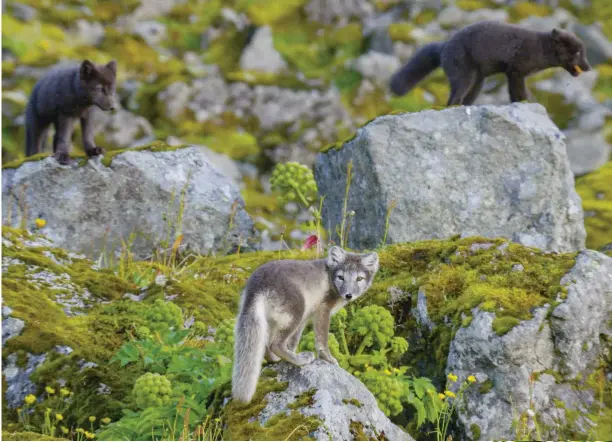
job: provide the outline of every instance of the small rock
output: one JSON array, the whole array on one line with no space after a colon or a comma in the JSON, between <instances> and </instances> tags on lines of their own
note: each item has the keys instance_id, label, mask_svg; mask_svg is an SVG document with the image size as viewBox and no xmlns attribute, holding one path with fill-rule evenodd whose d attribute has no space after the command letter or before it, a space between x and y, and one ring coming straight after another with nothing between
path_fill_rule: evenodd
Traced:
<instances>
[{"instance_id":1,"label":"small rock","mask_svg":"<svg viewBox=\"0 0 612 442\"><path fill-rule=\"evenodd\" d=\"M136 23L132 30L133 33L139 36L150 46L156 46L166 39L166 25L162 23L155 21L144 21Z\"/></svg>"},{"instance_id":2,"label":"small rock","mask_svg":"<svg viewBox=\"0 0 612 442\"><path fill-rule=\"evenodd\" d=\"M514 264L512 268L512 271L515 272L523 272L524 270L524 266L521 264Z\"/></svg>"},{"instance_id":3,"label":"small rock","mask_svg":"<svg viewBox=\"0 0 612 442\"><path fill-rule=\"evenodd\" d=\"M17 318L9 317L2 320L2 341L3 345L10 339L20 335L25 326L25 322Z\"/></svg>"},{"instance_id":4,"label":"small rock","mask_svg":"<svg viewBox=\"0 0 612 442\"><path fill-rule=\"evenodd\" d=\"M378 87L386 87L390 78L396 70L400 69L400 60L395 56L373 51L370 51L357 58L354 62L354 68L364 76L372 80Z\"/></svg>"},{"instance_id":5,"label":"small rock","mask_svg":"<svg viewBox=\"0 0 612 442\"><path fill-rule=\"evenodd\" d=\"M38 11L34 8L28 5L16 2L11 2L12 15L16 18L22 21L27 22L34 20L38 16Z\"/></svg>"},{"instance_id":6,"label":"small rock","mask_svg":"<svg viewBox=\"0 0 612 442\"><path fill-rule=\"evenodd\" d=\"M105 34L104 26L98 22L91 22L83 19L79 19L75 22L75 26L71 29L70 33L73 37L84 45L93 46L98 46L103 41Z\"/></svg>"},{"instance_id":7,"label":"small rock","mask_svg":"<svg viewBox=\"0 0 612 442\"><path fill-rule=\"evenodd\" d=\"M287 65L279 52L274 47L272 36L272 29L268 26L263 26L256 31L247 47L244 50L240 59L240 66L242 70L251 70L276 74L286 69Z\"/></svg>"}]
</instances>

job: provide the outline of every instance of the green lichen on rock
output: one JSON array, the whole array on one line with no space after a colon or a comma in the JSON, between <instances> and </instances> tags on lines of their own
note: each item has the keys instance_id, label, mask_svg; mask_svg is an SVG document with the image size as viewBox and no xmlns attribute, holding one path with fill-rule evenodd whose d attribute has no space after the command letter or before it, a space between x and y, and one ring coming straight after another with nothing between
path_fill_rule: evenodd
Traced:
<instances>
[{"instance_id":1,"label":"green lichen on rock","mask_svg":"<svg viewBox=\"0 0 612 442\"><path fill-rule=\"evenodd\" d=\"M297 397L295 401L289 404L288 407L293 410L311 406L314 404L314 400L313 396L317 393L315 388L308 390Z\"/></svg>"},{"instance_id":2,"label":"green lichen on rock","mask_svg":"<svg viewBox=\"0 0 612 442\"><path fill-rule=\"evenodd\" d=\"M585 227L587 232L586 245L588 248L596 250L608 244L612 243L612 162L608 162L599 169L586 175L576 179L576 189L582 199L582 203L585 214ZM612 255L612 250L608 250L607 253Z\"/></svg>"},{"instance_id":3,"label":"green lichen on rock","mask_svg":"<svg viewBox=\"0 0 612 442\"><path fill-rule=\"evenodd\" d=\"M484 395L491 391L494 385L493 381L491 379L487 379L487 380L481 383L479 387L479 393Z\"/></svg>"},{"instance_id":4,"label":"green lichen on rock","mask_svg":"<svg viewBox=\"0 0 612 442\"><path fill-rule=\"evenodd\" d=\"M347 405L349 404L358 407L356 408L360 408L363 406L360 401L355 398L350 398L352 399L343 399L342 402Z\"/></svg>"},{"instance_id":5,"label":"green lichen on rock","mask_svg":"<svg viewBox=\"0 0 612 442\"><path fill-rule=\"evenodd\" d=\"M470 425L470 429L471 435L473 440L480 440L481 431L480 426L477 426L479 425L473 423L473 424Z\"/></svg>"},{"instance_id":6,"label":"green lichen on rock","mask_svg":"<svg viewBox=\"0 0 612 442\"><path fill-rule=\"evenodd\" d=\"M320 427L322 422L319 418L311 416L305 416L295 409L272 416L262 426L256 419L266 406L268 393L284 391L287 387L287 383L276 380L274 370L270 372L262 372L255 395L247 405L232 401L222 410L222 418L225 425L223 440L313 440L309 435ZM307 392L296 400L303 402L312 397L311 393ZM225 394L229 397L229 390Z\"/></svg>"}]
</instances>

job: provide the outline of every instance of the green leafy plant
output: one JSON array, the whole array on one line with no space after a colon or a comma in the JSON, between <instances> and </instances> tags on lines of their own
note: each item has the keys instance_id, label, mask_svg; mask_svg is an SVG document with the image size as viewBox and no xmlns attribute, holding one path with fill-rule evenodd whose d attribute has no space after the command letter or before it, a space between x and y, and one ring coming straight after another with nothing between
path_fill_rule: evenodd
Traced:
<instances>
[{"instance_id":1,"label":"green leafy plant","mask_svg":"<svg viewBox=\"0 0 612 442\"><path fill-rule=\"evenodd\" d=\"M231 354L233 338L233 324L231 320L222 322L217 329L215 343L201 338L208 331L203 323L194 323L192 329L158 330L147 336L124 344L113 358L122 367L132 364L139 364L147 372L136 380L132 394L134 407L123 411L124 415L121 419L107 426L98 436L103 439L118 440L141 440L162 439L166 440L211 438L219 439L221 431L220 422L210 417L207 408L208 396L216 387L228 381L231 375ZM152 318L173 322L175 312L172 308L165 311L158 311Z\"/></svg>"}]
</instances>

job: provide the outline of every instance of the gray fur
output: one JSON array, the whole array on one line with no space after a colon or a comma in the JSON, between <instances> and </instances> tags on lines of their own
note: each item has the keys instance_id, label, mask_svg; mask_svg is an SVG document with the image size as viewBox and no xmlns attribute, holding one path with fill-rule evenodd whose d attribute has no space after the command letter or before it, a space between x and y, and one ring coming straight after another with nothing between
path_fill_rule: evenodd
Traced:
<instances>
[{"instance_id":1,"label":"gray fur","mask_svg":"<svg viewBox=\"0 0 612 442\"><path fill-rule=\"evenodd\" d=\"M315 359L311 352L295 353L304 327L312 319L315 332L315 345L319 358L338 365L328 349L328 340L330 317L350 301L358 298L370 288L379 266L378 255L374 252L366 254L354 254L335 246L330 248L326 259L306 260L281 260L269 262L256 269L247 282L241 297L240 308L235 329L235 339L232 393L234 399L243 402L250 402L255 392L264 356L272 363L282 359L299 366L311 363Z\"/></svg>"},{"instance_id":2,"label":"gray fur","mask_svg":"<svg viewBox=\"0 0 612 442\"><path fill-rule=\"evenodd\" d=\"M473 103L479 95L485 78L496 73L503 73L507 75L510 98L513 102L529 99L524 78L534 73L552 67L562 67L575 77L580 73L576 66L582 71L590 71L591 67L586 58L585 44L575 34L556 28L548 32L537 32L506 23L491 21L483 21L464 27L444 42L431 43L418 50L411 60L391 77L390 88L395 95L404 95L438 66L442 66L451 85L451 89L447 105L468 105Z\"/></svg>"}]
</instances>

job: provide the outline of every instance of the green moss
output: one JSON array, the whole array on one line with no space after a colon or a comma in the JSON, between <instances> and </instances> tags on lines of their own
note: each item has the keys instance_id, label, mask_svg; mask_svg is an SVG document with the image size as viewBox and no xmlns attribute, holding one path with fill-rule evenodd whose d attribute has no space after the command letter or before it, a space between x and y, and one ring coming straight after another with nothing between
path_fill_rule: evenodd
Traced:
<instances>
[{"instance_id":1,"label":"green moss","mask_svg":"<svg viewBox=\"0 0 612 442\"><path fill-rule=\"evenodd\" d=\"M612 244L612 162L608 162L598 170L576 179L576 189L582 199L582 203L585 214L585 227L587 232L586 245L588 248L596 250L607 244Z\"/></svg>"},{"instance_id":2,"label":"green moss","mask_svg":"<svg viewBox=\"0 0 612 442\"><path fill-rule=\"evenodd\" d=\"M497 335L500 336L505 334L521 322L518 318L513 317L509 316L503 316L501 317L496 317L493 321L492 326Z\"/></svg>"},{"instance_id":3,"label":"green moss","mask_svg":"<svg viewBox=\"0 0 612 442\"><path fill-rule=\"evenodd\" d=\"M306 3L306 0L286 0L282 2L274 2L272 3L266 0L251 0L248 4L247 13L252 22L257 26L261 26L281 21L284 18L293 13Z\"/></svg>"},{"instance_id":4,"label":"green moss","mask_svg":"<svg viewBox=\"0 0 612 442\"><path fill-rule=\"evenodd\" d=\"M29 431L16 432L2 431L2 439L9 441L66 441L70 439L58 438Z\"/></svg>"},{"instance_id":5,"label":"green moss","mask_svg":"<svg viewBox=\"0 0 612 442\"><path fill-rule=\"evenodd\" d=\"M472 440L478 440L480 439L481 431L480 426L474 423L470 425L470 429Z\"/></svg>"},{"instance_id":6,"label":"green moss","mask_svg":"<svg viewBox=\"0 0 612 442\"><path fill-rule=\"evenodd\" d=\"M367 434L364 426L361 422L357 421L353 421L351 420L349 425L349 429L353 437L353 440L360 441L369 441L384 440L388 440L384 435L380 434L376 437L372 437Z\"/></svg>"},{"instance_id":7,"label":"green moss","mask_svg":"<svg viewBox=\"0 0 612 442\"><path fill-rule=\"evenodd\" d=\"M494 385L493 381L491 379L487 379L487 380L481 383L479 387L479 390L480 394L486 394L489 392L490 392Z\"/></svg>"},{"instance_id":8,"label":"green moss","mask_svg":"<svg viewBox=\"0 0 612 442\"><path fill-rule=\"evenodd\" d=\"M256 71L242 71L231 72L226 75L226 80L233 82L242 82L253 86L258 85L277 86L283 88L302 90L311 90L313 88L297 78L297 76L293 74L278 74Z\"/></svg>"},{"instance_id":9,"label":"green moss","mask_svg":"<svg viewBox=\"0 0 612 442\"><path fill-rule=\"evenodd\" d=\"M461 9L467 11L473 11L490 7L495 3L487 0L457 0L455 3L456 6Z\"/></svg>"},{"instance_id":10,"label":"green moss","mask_svg":"<svg viewBox=\"0 0 612 442\"><path fill-rule=\"evenodd\" d=\"M547 110L550 117L560 130L567 129L570 121L575 117L577 108L574 104L565 102L565 97L561 94L559 94L532 88L533 93L538 103L542 104Z\"/></svg>"},{"instance_id":11,"label":"green moss","mask_svg":"<svg viewBox=\"0 0 612 442\"><path fill-rule=\"evenodd\" d=\"M473 317L471 316L467 316L462 319L462 327L467 327L471 324Z\"/></svg>"},{"instance_id":12,"label":"green moss","mask_svg":"<svg viewBox=\"0 0 612 442\"><path fill-rule=\"evenodd\" d=\"M429 23L434 20L437 16L438 12L434 9L426 9L421 12L414 18L414 22L419 26L423 26Z\"/></svg>"},{"instance_id":13,"label":"green moss","mask_svg":"<svg viewBox=\"0 0 612 442\"><path fill-rule=\"evenodd\" d=\"M247 405L232 401L226 406L223 412L223 420L225 424L225 430L223 434L223 440L313 440L308 436L313 432L321 426L321 420L315 417L307 417L294 410L287 413L280 413L270 418L263 426L255 419L267 405L266 394L273 392L284 391L287 387L287 383L280 382L262 373L255 395Z\"/></svg>"},{"instance_id":14,"label":"green moss","mask_svg":"<svg viewBox=\"0 0 612 442\"><path fill-rule=\"evenodd\" d=\"M408 43L412 43L414 40L411 35L412 31L414 27L411 23L405 22L395 23L390 24L388 28L388 32L390 37L393 41L399 41Z\"/></svg>"},{"instance_id":15,"label":"green moss","mask_svg":"<svg viewBox=\"0 0 612 442\"><path fill-rule=\"evenodd\" d=\"M516 3L507 9L510 15L511 21L516 22L531 16L545 17L551 15L552 10L548 6L531 2L526 1L522 1Z\"/></svg>"},{"instance_id":16,"label":"green moss","mask_svg":"<svg viewBox=\"0 0 612 442\"><path fill-rule=\"evenodd\" d=\"M294 402L288 404L288 408L293 410L311 406L315 403L313 397L316 392L316 389L311 389L298 396Z\"/></svg>"},{"instance_id":17,"label":"green moss","mask_svg":"<svg viewBox=\"0 0 612 442\"><path fill-rule=\"evenodd\" d=\"M350 404L359 408L360 408L363 406L360 401L355 398L350 398L352 399L343 399L342 402L347 405Z\"/></svg>"}]
</instances>

